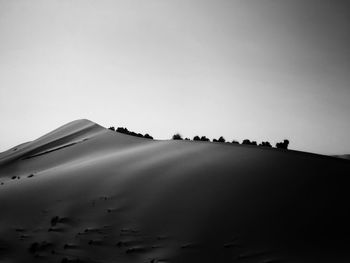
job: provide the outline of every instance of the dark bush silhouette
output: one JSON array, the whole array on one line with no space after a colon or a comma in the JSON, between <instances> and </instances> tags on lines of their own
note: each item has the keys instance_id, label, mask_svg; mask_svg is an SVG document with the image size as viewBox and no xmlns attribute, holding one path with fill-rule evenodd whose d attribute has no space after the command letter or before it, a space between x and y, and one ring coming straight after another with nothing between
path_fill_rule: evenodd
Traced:
<instances>
[{"instance_id":1,"label":"dark bush silhouette","mask_svg":"<svg viewBox=\"0 0 350 263\"><path fill-rule=\"evenodd\" d=\"M239 144L239 142L235 140L234 140L230 143L235 144Z\"/></svg>"},{"instance_id":2,"label":"dark bush silhouette","mask_svg":"<svg viewBox=\"0 0 350 263\"><path fill-rule=\"evenodd\" d=\"M255 141L251 141L248 139L244 139L246 140L243 140L242 144L245 145L252 145L256 146L257 144L257 142Z\"/></svg>"},{"instance_id":3,"label":"dark bush silhouette","mask_svg":"<svg viewBox=\"0 0 350 263\"><path fill-rule=\"evenodd\" d=\"M127 128L119 127L115 130L120 133L129 134L129 132Z\"/></svg>"},{"instance_id":4,"label":"dark bush silhouette","mask_svg":"<svg viewBox=\"0 0 350 263\"><path fill-rule=\"evenodd\" d=\"M205 136L203 136L199 139L202 141L211 141Z\"/></svg>"},{"instance_id":5,"label":"dark bush silhouette","mask_svg":"<svg viewBox=\"0 0 350 263\"><path fill-rule=\"evenodd\" d=\"M143 135L140 133L136 133L132 131L130 131L126 128L122 127L118 127L115 131L121 133L133 136L140 137L140 138L153 139L153 137L148 134Z\"/></svg>"},{"instance_id":6,"label":"dark bush silhouette","mask_svg":"<svg viewBox=\"0 0 350 263\"><path fill-rule=\"evenodd\" d=\"M251 145L251 143L249 139L244 139L242 143L244 145Z\"/></svg>"},{"instance_id":7,"label":"dark bush silhouette","mask_svg":"<svg viewBox=\"0 0 350 263\"><path fill-rule=\"evenodd\" d=\"M192 139L195 141L200 141L200 137L198 136L196 136Z\"/></svg>"},{"instance_id":8,"label":"dark bush silhouette","mask_svg":"<svg viewBox=\"0 0 350 263\"><path fill-rule=\"evenodd\" d=\"M151 139L153 139L153 137L146 133L144 136L144 138Z\"/></svg>"},{"instance_id":9,"label":"dark bush silhouette","mask_svg":"<svg viewBox=\"0 0 350 263\"><path fill-rule=\"evenodd\" d=\"M223 136L219 136L221 137L218 139L218 142L224 143L225 141L224 137Z\"/></svg>"},{"instance_id":10,"label":"dark bush silhouette","mask_svg":"<svg viewBox=\"0 0 350 263\"><path fill-rule=\"evenodd\" d=\"M186 137L185 140L188 140L186 141L190 140L190 139Z\"/></svg>"},{"instance_id":11,"label":"dark bush silhouette","mask_svg":"<svg viewBox=\"0 0 350 263\"><path fill-rule=\"evenodd\" d=\"M182 136L178 133L176 135L175 133L172 137L173 140L182 140Z\"/></svg>"},{"instance_id":12,"label":"dark bush silhouette","mask_svg":"<svg viewBox=\"0 0 350 263\"><path fill-rule=\"evenodd\" d=\"M264 141L260 143L259 146L266 147L272 148L271 147L273 146L269 143L271 142L266 141L265 143Z\"/></svg>"},{"instance_id":13,"label":"dark bush silhouette","mask_svg":"<svg viewBox=\"0 0 350 263\"><path fill-rule=\"evenodd\" d=\"M280 142L276 143L276 148L283 149L288 149L289 142L290 141L286 139L282 142Z\"/></svg>"},{"instance_id":14,"label":"dark bush silhouette","mask_svg":"<svg viewBox=\"0 0 350 263\"><path fill-rule=\"evenodd\" d=\"M220 136L219 139L213 139L213 142L217 142L224 143L225 141L224 137L222 136Z\"/></svg>"},{"instance_id":15,"label":"dark bush silhouette","mask_svg":"<svg viewBox=\"0 0 350 263\"><path fill-rule=\"evenodd\" d=\"M110 127L107 129L114 131L115 131L115 129L112 125L112 127Z\"/></svg>"}]
</instances>

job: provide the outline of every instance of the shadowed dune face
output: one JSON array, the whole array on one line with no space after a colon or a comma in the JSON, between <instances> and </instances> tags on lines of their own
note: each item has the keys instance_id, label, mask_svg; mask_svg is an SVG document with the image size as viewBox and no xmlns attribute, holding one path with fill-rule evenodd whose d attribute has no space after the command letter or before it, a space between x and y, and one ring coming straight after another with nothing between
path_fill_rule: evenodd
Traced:
<instances>
[{"instance_id":1,"label":"shadowed dune face","mask_svg":"<svg viewBox=\"0 0 350 263\"><path fill-rule=\"evenodd\" d=\"M344 155L336 155L333 157L342 158L343 159L350 160L350 154L346 154Z\"/></svg>"},{"instance_id":2,"label":"shadowed dune face","mask_svg":"<svg viewBox=\"0 0 350 263\"><path fill-rule=\"evenodd\" d=\"M153 141L121 134L110 131L86 120L71 123L35 141L25 144L16 151L10 150L0 155L0 194L0 262L221 262L348 262L350 239L349 187L350 162L340 159L287 151L246 146L183 141Z\"/></svg>"}]
</instances>

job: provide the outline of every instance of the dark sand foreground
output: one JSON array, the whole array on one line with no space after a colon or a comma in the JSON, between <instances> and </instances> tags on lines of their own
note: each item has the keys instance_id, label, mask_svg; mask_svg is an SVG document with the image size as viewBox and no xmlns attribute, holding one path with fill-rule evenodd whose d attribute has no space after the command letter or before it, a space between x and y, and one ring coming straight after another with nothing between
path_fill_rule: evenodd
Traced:
<instances>
[{"instance_id":1,"label":"dark sand foreground","mask_svg":"<svg viewBox=\"0 0 350 263\"><path fill-rule=\"evenodd\" d=\"M20 145L0 154L0 262L164 262L231 262L254 263L299 262L350 262L350 161L336 158L298 152L239 145L186 141L154 141L113 132L87 120L80 120L68 124L32 142Z\"/></svg>"}]
</instances>

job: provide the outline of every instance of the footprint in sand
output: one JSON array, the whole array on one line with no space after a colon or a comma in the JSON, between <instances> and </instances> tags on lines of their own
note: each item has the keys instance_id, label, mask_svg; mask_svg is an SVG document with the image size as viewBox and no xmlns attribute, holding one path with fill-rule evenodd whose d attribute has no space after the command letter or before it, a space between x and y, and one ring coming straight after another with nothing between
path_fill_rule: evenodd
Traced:
<instances>
[{"instance_id":1,"label":"footprint in sand","mask_svg":"<svg viewBox=\"0 0 350 263\"><path fill-rule=\"evenodd\" d=\"M237 259L240 260L252 258L258 259L259 258L263 258L265 257L267 253L263 251L257 251L259 252L254 252L242 253L238 255Z\"/></svg>"},{"instance_id":2,"label":"footprint in sand","mask_svg":"<svg viewBox=\"0 0 350 263\"><path fill-rule=\"evenodd\" d=\"M159 259L152 259L148 262L153 263L168 263L168 261L167 260Z\"/></svg>"},{"instance_id":3,"label":"footprint in sand","mask_svg":"<svg viewBox=\"0 0 350 263\"><path fill-rule=\"evenodd\" d=\"M58 228L52 227L48 229L48 232L58 232L58 233L66 231L62 228Z\"/></svg>"},{"instance_id":4,"label":"footprint in sand","mask_svg":"<svg viewBox=\"0 0 350 263\"><path fill-rule=\"evenodd\" d=\"M58 222L59 221L59 217L58 216L54 216L51 220L51 226L55 226Z\"/></svg>"},{"instance_id":5,"label":"footprint in sand","mask_svg":"<svg viewBox=\"0 0 350 263\"><path fill-rule=\"evenodd\" d=\"M23 228L15 228L15 231L18 232L24 232L27 230Z\"/></svg>"},{"instance_id":6,"label":"footprint in sand","mask_svg":"<svg viewBox=\"0 0 350 263\"><path fill-rule=\"evenodd\" d=\"M128 254L133 253L142 253L147 251L148 250L150 249L145 247L140 246L138 247L133 247L129 248L124 252Z\"/></svg>"},{"instance_id":7,"label":"footprint in sand","mask_svg":"<svg viewBox=\"0 0 350 263\"><path fill-rule=\"evenodd\" d=\"M21 235L20 236L20 240L23 240L21 241L31 238L31 236L27 234L23 234Z\"/></svg>"},{"instance_id":8,"label":"footprint in sand","mask_svg":"<svg viewBox=\"0 0 350 263\"><path fill-rule=\"evenodd\" d=\"M107 214L108 213L118 212L119 209L117 208L108 208L107 210Z\"/></svg>"},{"instance_id":9,"label":"footprint in sand","mask_svg":"<svg viewBox=\"0 0 350 263\"><path fill-rule=\"evenodd\" d=\"M65 249L77 249L78 247L78 245L74 244L67 243L62 247Z\"/></svg>"},{"instance_id":10,"label":"footprint in sand","mask_svg":"<svg viewBox=\"0 0 350 263\"><path fill-rule=\"evenodd\" d=\"M45 251L52 248L53 246L53 244L49 242L44 241L42 242L35 242L30 245L29 249L28 249L30 253L34 254L38 252Z\"/></svg>"},{"instance_id":11,"label":"footprint in sand","mask_svg":"<svg viewBox=\"0 0 350 263\"><path fill-rule=\"evenodd\" d=\"M230 248L239 247L239 244L235 242L228 242L230 243L226 243L222 246L224 246L224 248Z\"/></svg>"},{"instance_id":12,"label":"footprint in sand","mask_svg":"<svg viewBox=\"0 0 350 263\"><path fill-rule=\"evenodd\" d=\"M122 233L127 233L134 234L140 232L138 230L130 228L124 228L119 231Z\"/></svg>"},{"instance_id":13,"label":"footprint in sand","mask_svg":"<svg viewBox=\"0 0 350 263\"><path fill-rule=\"evenodd\" d=\"M50 222L52 227L56 226L58 224L67 224L71 223L71 220L69 218L65 217L54 216L51 220L51 222Z\"/></svg>"},{"instance_id":14,"label":"footprint in sand","mask_svg":"<svg viewBox=\"0 0 350 263\"><path fill-rule=\"evenodd\" d=\"M199 245L197 244L191 243L187 243L181 246L182 249L192 249L199 248Z\"/></svg>"},{"instance_id":15,"label":"footprint in sand","mask_svg":"<svg viewBox=\"0 0 350 263\"><path fill-rule=\"evenodd\" d=\"M121 240L122 241L117 242L116 246L120 248L123 247L127 247L134 246L143 242L139 240L129 240L125 241Z\"/></svg>"},{"instance_id":16,"label":"footprint in sand","mask_svg":"<svg viewBox=\"0 0 350 263\"><path fill-rule=\"evenodd\" d=\"M75 259L63 258L61 262L62 263L83 263L86 261L81 260L78 258Z\"/></svg>"},{"instance_id":17,"label":"footprint in sand","mask_svg":"<svg viewBox=\"0 0 350 263\"><path fill-rule=\"evenodd\" d=\"M89 240L88 245L91 245L98 246L103 244L102 240Z\"/></svg>"},{"instance_id":18,"label":"footprint in sand","mask_svg":"<svg viewBox=\"0 0 350 263\"><path fill-rule=\"evenodd\" d=\"M267 260L263 260L262 263L279 263L283 261L276 259L265 259Z\"/></svg>"}]
</instances>

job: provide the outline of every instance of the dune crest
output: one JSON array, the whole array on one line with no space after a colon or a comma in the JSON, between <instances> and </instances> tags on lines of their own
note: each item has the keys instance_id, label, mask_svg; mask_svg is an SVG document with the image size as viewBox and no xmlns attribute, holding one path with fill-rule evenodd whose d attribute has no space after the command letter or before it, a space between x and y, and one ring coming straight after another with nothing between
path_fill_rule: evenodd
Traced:
<instances>
[{"instance_id":1,"label":"dune crest","mask_svg":"<svg viewBox=\"0 0 350 263\"><path fill-rule=\"evenodd\" d=\"M22 144L12 148L6 152L0 153L0 164L3 163L20 158L26 158L49 151L50 151L80 142L88 139L98 134L98 133L105 132L105 128L102 127L97 124L85 119L73 121L60 127L49 133L33 141Z\"/></svg>"}]
</instances>

